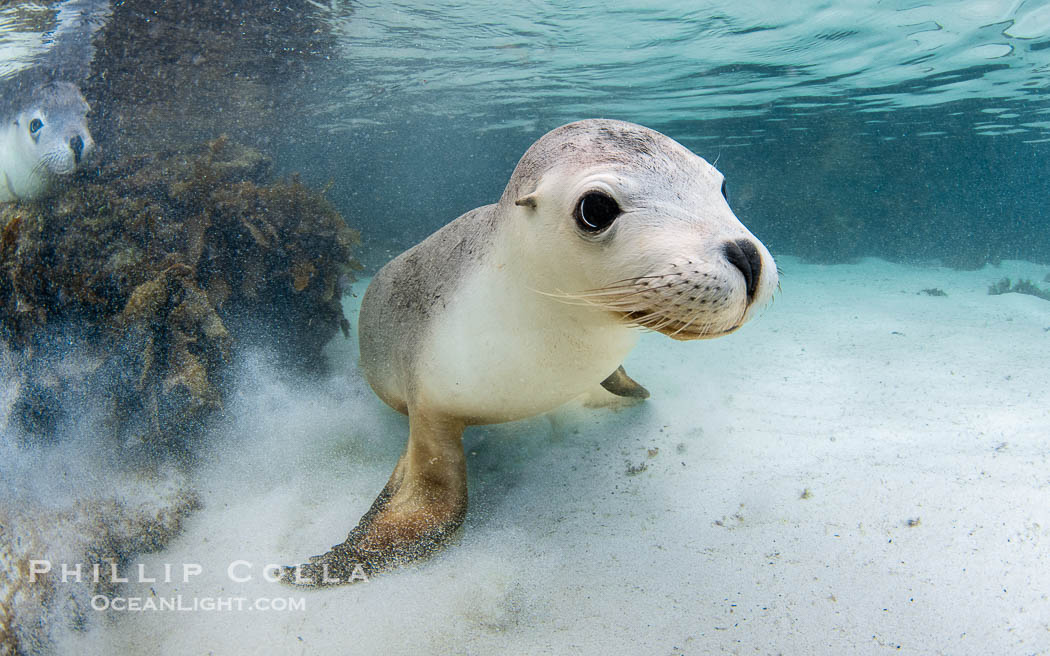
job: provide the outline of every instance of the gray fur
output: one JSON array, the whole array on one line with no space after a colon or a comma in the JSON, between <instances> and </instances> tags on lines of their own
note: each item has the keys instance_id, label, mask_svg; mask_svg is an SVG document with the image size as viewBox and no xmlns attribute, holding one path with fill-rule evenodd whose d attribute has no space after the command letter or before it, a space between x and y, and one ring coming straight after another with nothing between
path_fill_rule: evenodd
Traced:
<instances>
[{"instance_id":1,"label":"gray fur","mask_svg":"<svg viewBox=\"0 0 1050 656\"><path fill-rule=\"evenodd\" d=\"M642 170L664 181L674 182L696 168L696 157L678 143L662 134L650 130L640 131L634 125L612 120L592 119L567 124L552 131L532 145L520 160L500 201L501 205L510 203L532 192L540 179L555 165L570 168L604 163L629 166L636 176Z\"/></svg>"},{"instance_id":2,"label":"gray fur","mask_svg":"<svg viewBox=\"0 0 1050 656\"><path fill-rule=\"evenodd\" d=\"M487 205L467 212L384 266L371 282L362 301L360 316L359 335L362 367L376 371L381 367L390 367L399 388L397 395L400 399L410 398L410 383L414 378L416 359L434 314L442 310L461 282L473 268L479 267L491 235L496 231L499 215L496 205ZM377 393L395 407L399 406L387 391L376 389ZM406 412L406 408L398 407L399 411Z\"/></svg>"}]
</instances>

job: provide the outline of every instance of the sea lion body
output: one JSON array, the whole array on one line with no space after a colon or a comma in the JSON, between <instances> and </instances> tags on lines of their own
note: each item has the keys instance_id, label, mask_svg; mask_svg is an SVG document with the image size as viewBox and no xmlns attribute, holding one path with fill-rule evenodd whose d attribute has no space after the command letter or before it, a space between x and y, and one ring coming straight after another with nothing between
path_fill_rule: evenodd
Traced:
<instances>
[{"instance_id":1,"label":"sea lion body","mask_svg":"<svg viewBox=\"0 0 1050 656\"><path fill-rule=\"evenodd\" d=\"M638 331L608 320L586 305L571 306L530 289L529 259L520 257L514 241L516 231L499 221L498 205L489 205L465 214L384 267L372 281L362 302L359 328L362 371L382 399L404 413L412 399L443 413L464 417L468 424L486 424L514 420L546 412L593 388L620 364L637 341Z\"/></svg>"},{"instance_id":2,"label":"sea lion body","mask_svg":"<svg viewBox=\"0 0 1050 656\"><path fill-rule=\"evenodd\" d=\"M460 526L466 507L466 471L460 436L465 426L508 421L540 414L601 386L620 396L648 396L620 367L644 326L683 340L715 337L734 331L767 303L777 285L777 270L766 248L738 221L726 202L723 177L715 168L668 137L638 125L610 120L588 120L562 126L539 139L520 160L499 202L466 213L390 262L374 277L363 297L359 322L360 363L367 380L386 403L409 416L409 443L385 489L344 543L295 571L301 583L338 583L358 565L371 572L428 554Z\"/></svg>"},{"instance_id":3,"label":"sea lion body","mask_svg":"<svg viewBox=\"0 0 1050 656\"><path fill-rule=\"evenodd\" d=\"M7 116L0 116L0 202L37 199L46 193L58 179L70 176L94 151L94 142L85 120L89 107L76 85L65 82L50 82L36 87L25 101Z\"/></svg>"}]
</instances>

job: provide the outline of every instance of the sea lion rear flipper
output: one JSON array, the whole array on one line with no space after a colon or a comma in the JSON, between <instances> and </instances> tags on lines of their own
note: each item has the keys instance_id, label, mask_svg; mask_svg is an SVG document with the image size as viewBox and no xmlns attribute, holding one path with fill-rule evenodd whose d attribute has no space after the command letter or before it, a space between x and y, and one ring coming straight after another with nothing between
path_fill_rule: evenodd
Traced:
<instances>
[{"instance_id":1,"label":"sea lion rear flipper","mask_svg":"<svg viewBox=\"0 0 1050 656\"><path fill-rule=\"evenodd\" d=\"M310 558L308 563L285 568L282 579L287 583L304 586L328 586L364 580L376 573L429 555L446 542L462 524L467 506L466 466L461 441L464 425L462 421L419 411L409 407L410 434L408 444L384 489L344 542L324 554Z\"/></svg>"},{"instance_id":2,"label":"sea lion rear flipper","mask_svg":"<svg viewBox=\"0 0 1050 656\"><path fill-rule=\"evenodd\" d=\"M623 397L642 399L647 399L650 395L649 391L627 375L622 365L617 370L601 382L601 386L612 394Z\"/></svg>"}]
</instances>

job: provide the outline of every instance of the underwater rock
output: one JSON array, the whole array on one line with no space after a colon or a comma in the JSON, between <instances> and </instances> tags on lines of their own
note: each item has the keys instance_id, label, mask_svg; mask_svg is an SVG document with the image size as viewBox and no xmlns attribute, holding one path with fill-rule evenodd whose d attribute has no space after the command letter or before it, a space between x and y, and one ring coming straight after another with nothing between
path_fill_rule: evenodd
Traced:
<instances>
[{"instance_id":1,"label":"underwater rock","mask_svg":"<svg viewBox=\"0 0 1050 656\"><path fill-rule=\"evenodd\" d=\"M149 5L148 11L134 3L111 2L112 15L94 38L95 54L84 92L94 111L91 126L97 141L106 146L101 156L119 158L182 144L196 143L225 132L238 142L268 148L277 134L284 144L317 135L317 122L307 119L336 98L323 97L326 84L317 80L332 80L330 68L338 61L340 24L354 12L350 5L309 0L286 0L280 3L226 2L211 0L169 0Z\"/></svg>"},{"instance_id":2,"label":"underwater rock","mask_svg":"<svg viewBox=\"0 0 1050 656\"><path fill-rule=\"evenodd\" d=\"M114 482L113 487L121 491L118 496L77 498L58 510L40 503L0 501L0 656L45 653L53 651L54 631L85 628L91 624L90 598L94 595L115 595L120 584L113 582L113 570L121 578L127 578L127 569L135 555L159 550L180 533L184 519L201 505L198 496L188 489L182 476L169 472L163 475L144 476ZM63 565L67 566L67 580L62 579ZM96 563L100 569L97 578L93 570Z\"/></svg>"},{"instance_id":3,"label":"underwater rock","mask_svg":"<svg viewBox=\"0 0 1050 656\"><path fill-rule=\"evenodd\" d=\"M22 426L43 437L52 433L68 401L94 395L107 407L115 430L127 445L141 444L148 455L159 443L177 443L222 405L224 375L236 348L258 346L275 351L284 363L305 371L323 368L322 347L341 329L345 336L350 327L341 310L341 283L359 266L350 253L360 239L326 200L294 179L266 184L272 163L265 155L219 138L193 151L134 157L108 165L96 173L79 175L77 182L46 202L0 206L0 338L16 353L19 391L12 415ZM78 361L70 372L70 358Z\"/></svg>"}]
</instances>

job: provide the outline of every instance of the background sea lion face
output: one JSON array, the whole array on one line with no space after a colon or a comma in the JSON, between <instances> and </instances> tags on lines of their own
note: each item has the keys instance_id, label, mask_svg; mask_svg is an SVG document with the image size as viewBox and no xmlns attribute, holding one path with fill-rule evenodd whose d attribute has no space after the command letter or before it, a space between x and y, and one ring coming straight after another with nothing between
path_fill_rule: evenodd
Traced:
<instances>
[{"instance_id":1,"label":"background sea lion face","mask_svg":"<svg viewBox=\"0 0 1050 656\"><path fill-rule=\"evenodd\" d=\"M53 178L70 175L86 160L90 157L94 149L94 143L86 124L86 115L90 108L75 85L61 81L43 85L35 89L27 106L15 119L14 144L18 159L32 165L25 188L18 190L21 197L33 196L43 190Z\"/></svg>"},{"instance_id":2,"label":"background sea lion face","mask_svg":"<svg viewBox=\"0 0 1050 656\"><path fill-rule=\"evenodd\" d=\"M777 269L768 251L735 217L724 194L724 177L714 167L666 136L640 126L613 121L586 121L559 128L541 139L535 153L547 158L547 166L536 167L534 191L517 200L525 213L533 248L543 253L546 291L559 294L567 301L592 303L628 322L656 330L680 340L715 337L735 330L768 301L777 285Z\"/></svg>"}]
</instances>

